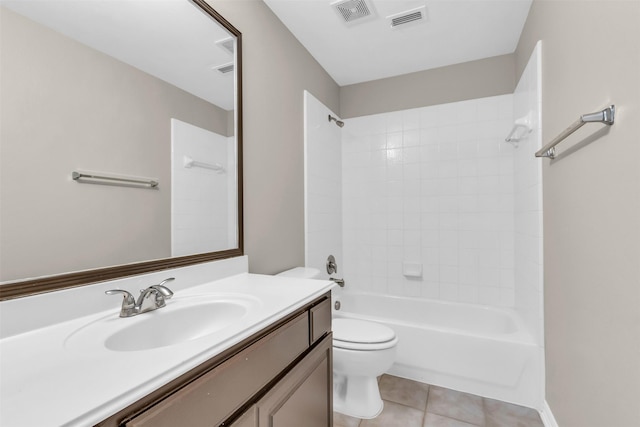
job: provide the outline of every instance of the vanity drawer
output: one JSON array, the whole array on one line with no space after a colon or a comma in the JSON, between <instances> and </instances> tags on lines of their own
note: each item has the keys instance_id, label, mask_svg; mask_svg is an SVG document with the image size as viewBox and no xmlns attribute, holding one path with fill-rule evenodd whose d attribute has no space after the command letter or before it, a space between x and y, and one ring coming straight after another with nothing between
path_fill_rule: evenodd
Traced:
<instances>
[{"instance_id":1,"label":"vanity drawer","mask_svg":"<svg viewBox=\"0 0 640 427\"><path fill-rule=\"evenodd\" d=\"M310 345L331 331L332 322L331 321L331 299L330 297L310 308Z\"/></svg>"},{"instance_id":2,"label":"vanity drawer","mask_svg":"<svg viewBox=\"0 0 640 427\"><path fill-rule=\"evenodd\" d=\"M187 385L148 410L125 423L125 427L173 427L183 425L193 427L217 425L228 417L283 370L308 348L309 338L309 318L306 312L234 356L224 363Z\"/></svg>"}]
</instances>

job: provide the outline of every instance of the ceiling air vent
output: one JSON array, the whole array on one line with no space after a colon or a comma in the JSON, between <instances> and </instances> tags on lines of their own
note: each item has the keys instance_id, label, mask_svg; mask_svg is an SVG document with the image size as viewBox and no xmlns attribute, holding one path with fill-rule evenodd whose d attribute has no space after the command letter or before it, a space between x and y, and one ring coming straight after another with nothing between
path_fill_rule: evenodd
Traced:
<instances>
[{"instance_id":1,"label":"ceiling air vent","mask_svg":"<svg viewBox=\"0 0 640 427\"><path fill-rule=\"evenodd\" d=\"M331 3L331 5L346 24L359 23L370 20L370 19L375 17L374 9L370 3L366 0L336 0Z\"/></svg>"},{"instance_id":2,"label":"ceiling air vent","mask_svg":"<svg viewBox=\"0 0 640 427\"><path fill-rule=\"evenodd\" d=\"M234 50L235 42L234 38L230 37L215 42L218 46L232 55L234 54Z\"/></svg>"},{"instance_id":3,"label":"ceiling air vent","mask_svg":"<svg viewBox=\"0 0 640 427\"><path fill-rule=\"evenodd\" d=\"M222 74L226 74L231 73L234 69L234 63L230 63L226 64L218 66L214 66L213 68Z\"/></svg>"},{"instance_id":4,"label":"ceiling air vent","mask_svg":"<svg viewBox=\"0 0 640 427\"><path fill-rule=\"evenodd\" d=\"M421 6L421 7L389 16L387 16L387 20L389 20L392 29L404 27L413 24L427 21L426 6Z\"/></svg>"}]
</instances>

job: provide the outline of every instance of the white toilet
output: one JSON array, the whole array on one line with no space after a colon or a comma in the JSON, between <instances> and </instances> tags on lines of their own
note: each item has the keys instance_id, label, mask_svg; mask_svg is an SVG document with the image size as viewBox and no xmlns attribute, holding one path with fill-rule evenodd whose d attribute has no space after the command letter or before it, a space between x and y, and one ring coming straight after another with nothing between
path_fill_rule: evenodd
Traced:
<instances>
[{"instance_id":1,"label":"white toilet","mask_svg":"<svg viewBox=\"0 0 640 427\"><path fill-rule=\"evenodd\" d=\"M374 418L382 412L383 404L378 388L377 377L387 371L392 365L395 359L396 349L398 339L392 329L379 323L354 319L340 318L334 317L332 321L333 338L334 406L335 411L354 417L367 419ZM319 278L320 272L316 269L298 267L278 274L278 276L305 278Z\"/></svg>"}]
</instances>

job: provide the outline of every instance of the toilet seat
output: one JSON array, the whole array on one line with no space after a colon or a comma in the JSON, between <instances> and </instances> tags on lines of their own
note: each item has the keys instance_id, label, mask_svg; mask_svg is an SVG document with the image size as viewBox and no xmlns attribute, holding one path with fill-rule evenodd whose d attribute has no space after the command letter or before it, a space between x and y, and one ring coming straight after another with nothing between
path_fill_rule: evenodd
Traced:
<instances>
[{"instance_id":1,"label":"toilet seat","mask_svg":"<svg viewBox=\"0 0 640 427\"><path fill-rule=\"evenodd\" d=\"M333 320L332 328L333 334L333 346L337 348L362 351L369 351L386 349L394 347L397 344L398 340L393 329L379 323L354 319L339 318Z\"/></svg>"}]
</instances>

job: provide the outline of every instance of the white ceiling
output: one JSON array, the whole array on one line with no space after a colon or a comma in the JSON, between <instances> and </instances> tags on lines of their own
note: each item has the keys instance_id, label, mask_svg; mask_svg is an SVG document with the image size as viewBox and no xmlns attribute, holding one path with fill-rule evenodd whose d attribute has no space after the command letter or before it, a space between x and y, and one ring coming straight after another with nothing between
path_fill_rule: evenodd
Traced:
<instances>
[{"instance_id":1,"label":"white ceiling","mask_svg":"<svg viewBox=\"0 0 640 427\"><path fill-rule=\"evenodd\" d=\"M270 8L340 86L352 84L491 57L514 52L521 34L532 0L371 0L376 17L365 22L347 25L330 4L333 0L263 0ZM426 4L427 18L426 22L410 24L402 29L391 29L385 17L412 9Z\"/></svg>"},{"instance_id":2,"label":"white ceiling","mask_svg":"<svg viewBox=\"0 0 640 427\"><path fill-rule=\"evenodd\" d=\"M0 0L1 5L80 42L174 85L227 110L234 109L234 73L223 75L211 68L235 61L233 55L215 44L216 41L231 37L229 33L193 4L185 0Z\"/></svg>"}]
</instances>

